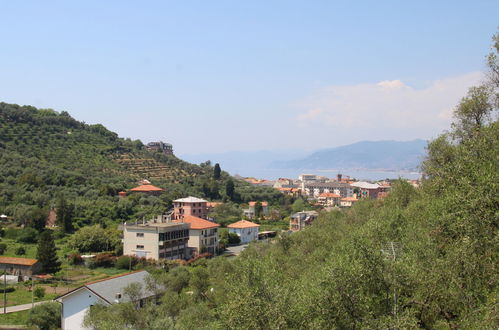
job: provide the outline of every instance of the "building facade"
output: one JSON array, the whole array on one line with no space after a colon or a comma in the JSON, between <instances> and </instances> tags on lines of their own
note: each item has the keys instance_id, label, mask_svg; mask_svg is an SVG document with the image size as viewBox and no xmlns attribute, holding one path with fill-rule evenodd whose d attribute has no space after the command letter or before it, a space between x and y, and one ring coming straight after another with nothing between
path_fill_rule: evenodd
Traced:
<instances>
[{"instance_id":1,"label":"building facade","mask_svg":"<svg viewBox=\"0 0 499 330\"><path fill-rule=\"evenodd\" d=\"M164 222L154 220L144 223L124 223L122 227L123 229L123 254L132 256L150 258L155 260L166 259L174 260L177 259L185 259L189 258L188 252L189 229L189 225L184 223Z\"/></svg>"},{"instance_id":2,"label":"building facade","mask_svg":"<svg viewBox=\"0 0 499 330\"><path fill-rule=\"evenodd\" d=\"M5 271L7 274L21 276L30 276L38 273L41 271L42 265L37 259L33 259L12 257L8 257L0 256L0 271Z\"/></svg>"},{"instance_id":3,"label":"building facade","mask_svg":"<svg viewBox=\"0 0 499 330\"><path fill-rule=\"evenodd\" d=\"M232 233L236 233L240 238L242 244L248 243L252 241L258 240L259 229L260 225L246 220L241 220L237 222L227 226L228 230Z\"/></svg>"},{"instance_id":4,"label":"building facade","mask_svg":"<svg viewBox=\"0 0 499 330\"><path fill-rule=\"evenodd\" d=\"M319 195L317 200L319 204L323 206L330 207L339 206L341 197L340 195L332 193L323 193Z\"/></svg>"},{"instance_id":5,"label":"building facade","mask_svg":"<svg viewBox=\"0 0 499 330\"><path fill-rule=\"evenodd\" d=\"M181 219L175 220L173 222L188 224L189 228L188 253L189 257L193 257L202 253L206 252L214 255L218 253L219 235L218 230L219 224L208 220L193 216L186 216Z\"/></svg>"},{"instance_id":6,"label":"building facade","mask_svg":"<svg viewBox=\"0 0 499 330\"><path fill-rule=\"evenodd\" d=\"M208 219L208 209L206 200L195 197L189 196L189 197L178 199L173 201L174 210L173 213L173 220L180 220L188 216L192 216L204 219Z\"/></svg>"},{"instance_id":7,"label":"building facade","mask_svg":"<svg viewBox=\"0 0 499 330\"><path fill-rule=\"evenodd\" d=\"M243 210L243 215L251 219L256 217L256 206L258 202L252 201L248 203L249 207L248 209ZM269 202L264 201L260 202L260 203L262 207L261 212L258 216L266 216L269 214L268 203Z\"/></svg>"},{"instance_id":8,"label":"building facade","mask_svg":"<svg viewBox=\"0 0 499 330\"><path fill-rule=\"evenodd\" d=\"M167 155L173 155L173 147L171 144L162 142L163 141L158 141L160 142L150 142L146 145L146 149L150 151L158 151L162 152Z\"/></svg>"},{"instance_id":9,"label":"building facade","mask_svg":"<svg viewBox=\"0 0 499 330\"><path fill-rule=\"evenodd\" d=\"M334 181L324 182L313 182L310 181L306 182L302 182L302 193L308 197L317 199L321 193L332 193L340 195L342 198L347 197L353 197L353 189L351 185L347 183L338 182Z\"/></svg>"}]
</instances>

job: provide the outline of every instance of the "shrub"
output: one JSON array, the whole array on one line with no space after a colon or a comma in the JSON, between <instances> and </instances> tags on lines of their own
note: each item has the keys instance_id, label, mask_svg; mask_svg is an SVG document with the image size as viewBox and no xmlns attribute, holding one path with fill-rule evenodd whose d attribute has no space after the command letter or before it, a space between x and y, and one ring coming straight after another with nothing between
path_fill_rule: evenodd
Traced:
<instances>
[{"instance_id":1,"label":"shrub","mask_svg":"<svg viewBox=\"0 0 499 330\"><path fill-rule=\"evenodd\" d=\"M115 261L115 257L112 254L108 253L99 253L101 254L97 254L94 261L94 266L97 267L110 267L114 266Z\"/></svg>"},{"instance_id":2,"label":"shrub","mask_svg":"<svg viewBox=\"0 0 499 330\"><path fill-rule=\"evenodd\" d=\"M17 237L17 242L24 243L35 243L37 242L39 233L36 229L28 227L29 228L24 228Z\"/></svg>"},{"instance_id":3,"label":"shrub","mask_svg":"<svg viewBox=\"0 0 499 330\"><path fill-rule=\"evenodd\" d=\"M69 262L69 264L74 265L79 265L83 263L83 259L80 254L76 253L73 253L68 256Z\"/></svg>"},{"instance_id":4,"label":"shrub","mask_svg":"<svg viewBox=\"0 0 499 330\"><path fill-rule=\"evenodd\" d=\"M40 299L44 297L45 295L45 293L46 289L42 287L37 287L35 288L33 293L36 298Z\"/></svg>"},{"instance_id":5,"label":"shrub","mask_svg":"<svg viewBox=\"0 0 499 330\"><path fill-rule=\"evenodd\" d=\"M0 243L0 254L4 254L5 250L7 249L7 245L4 243Z\"/></svg>"},{"instance_id":6,"label":"shrub","mask_svg":"<svg viewBox=\"0 0 499 330\"><path fill-rule=\"evenodd\" d=\"M16 255L25 255L26 253L26 251L24 247L22 246L21 246L17 248L15 252Z\"/></svg>"},{"instance_id":7,"label":"shrub","mask_svg":"<svg viewBox=\"0 0 499 330\"><path fill-rule=\"evenodd\" d=\"M4 233L4 236L5 238L16 239L20 233L20 230L13 228L7 228Z\"/></svg>"},{"instance_id":8,"label":"shrub","mask_svg":"<svg viewBox=\"0 0 499 330\"><path fill-rule=\"evenodd\" d=\"M36 327L42 330L57 329L61 327L61 307L59 303L55 302L48 302L36 306L31 309L28 315L27 325Z\"/></svg>"},{"instance_id":9,"label":"shrub","mask_svg":"<svg viewBox=\"0 0 499 330\"><path fill-rule=\"evenodd\" d=\"M121 269L130 269L130 263L133 268L137 263L137 258L136 258L129 256L121 256L117 258L115 265L116 268Z\"/></svg>"},{"instance_id":10,"label":"shrub","mask_svg":"<svg viewBox=\"0 0 499 330\"><path fill-rule=\"evenodd\" d=\"M14 292L15 290L15 288L13 287L6 287L4 290L3 286L1 289L0 287L0 293L5 293L3 292L7 293Z\"/></svg>"}]
</instances>

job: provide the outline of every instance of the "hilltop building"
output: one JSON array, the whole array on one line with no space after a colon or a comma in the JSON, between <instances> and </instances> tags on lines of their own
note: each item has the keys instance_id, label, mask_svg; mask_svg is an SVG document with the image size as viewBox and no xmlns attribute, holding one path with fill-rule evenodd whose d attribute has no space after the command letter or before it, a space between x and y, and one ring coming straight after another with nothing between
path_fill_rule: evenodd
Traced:
<instances>
[{"instance_id":1,"label":"hilltop building","mask_svg":"<svg viewBox=\"0 0 499 330\"><path fill-rule=\"evenodd\" d=\"M188 216L192 216L204 219L207 219L208 212L207 201L196 197L189 196L189 197L178 199L173 201L174 210L173 213L173 220L180 220Z\"/></svg>"},{"instance_id":2,"label":"hilltop building","mask_svg":"<svg viewBox=\"0 0 499 330\"><path fill-rule=\"evenodd\" d=\"M258 236L259 230L260 225L246 220L241 220L231 224L227 226L229 232L236 233L240 238L242 244L248 243L252 241L258 240Z\"/></svg>"},{"instance_id":3,"label":"hilltop building","mask_svg":"<svg viewBox=\"0 0 499 330\"><path fill-rule=\"evenodd\" d=\"M160 142L150 142L146 145L146 149L150 151L158 151L162 152L167 155L173 155L173 147L171 144L162 142L163 141L158 141Z\"/></svg>"},{"instance_id":4,"label":"hilltop building","mask_svg":"<svg viewBox=\"0 0 499 330\"><path fill-rule=\"evenodd\" d=\"M143 184L131 189L130 188L130 192L135 193L143 193L153 195L158 195L165 190L163 190L163 189L150 184Z\"/></svg>"}]
</instances>

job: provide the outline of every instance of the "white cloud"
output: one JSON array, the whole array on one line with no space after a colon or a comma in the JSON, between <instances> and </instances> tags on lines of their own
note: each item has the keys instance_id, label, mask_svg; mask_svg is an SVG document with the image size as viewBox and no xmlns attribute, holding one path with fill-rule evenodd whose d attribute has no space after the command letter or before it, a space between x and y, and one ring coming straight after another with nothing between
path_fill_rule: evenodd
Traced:
<instances>
[{"instance_id":1,"label":"white cloud","mask_svg":"<svg viewBox=\"0 0 499 330\"><path fill-rule=\"evenodd\" d=\"M452 117L452 111L469 87L478 84L483 74L474 72L431 82L427 88L417 89L412 87L399 80L383 81L376 83L327 87L310 97L301 114L295 118L301 127L317 128L317 125L334 130L338 134L351 136L352 130L358 130L357 139L400 139L427 138L438 134L449 127Z\"/></svg>"}]
</instances>

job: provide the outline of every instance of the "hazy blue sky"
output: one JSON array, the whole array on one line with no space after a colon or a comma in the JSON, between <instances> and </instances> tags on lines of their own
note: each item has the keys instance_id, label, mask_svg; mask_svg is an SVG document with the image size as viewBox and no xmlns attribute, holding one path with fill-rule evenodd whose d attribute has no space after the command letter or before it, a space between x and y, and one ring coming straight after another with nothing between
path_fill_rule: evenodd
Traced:
<instances>
[{"instance_id":1,"label":"hazy blue sky","mask_svg":"<svg viewBox=\"0 0 499 330\"><path fill-rule=\"evenodd\" d=\"M125 137L172 142L177 153L217 152L233 150L284 149L312 149L335 146L362 140L430 138L449 126L451 110L469 86L478 82L491 39L499 24L499 1L169 1L0 1L0 101L68 111L74 117L89 123L101 123Z\"/></svg>"}]
</instances>

